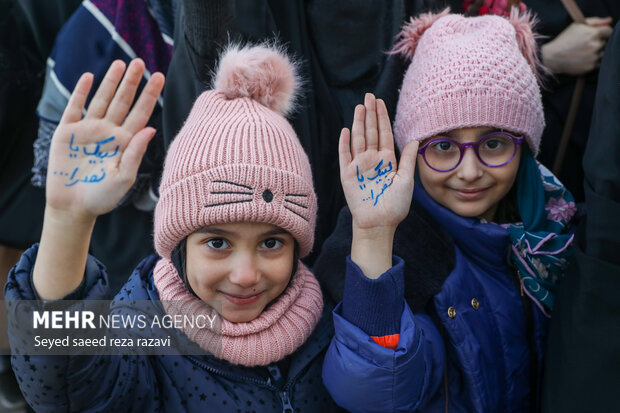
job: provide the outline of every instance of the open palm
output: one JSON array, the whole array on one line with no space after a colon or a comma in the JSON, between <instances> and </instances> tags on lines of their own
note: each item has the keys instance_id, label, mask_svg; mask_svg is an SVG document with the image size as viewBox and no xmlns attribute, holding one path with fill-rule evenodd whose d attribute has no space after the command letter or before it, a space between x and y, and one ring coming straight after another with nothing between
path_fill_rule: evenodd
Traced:
<instances>
[{"instance_id":1,"label":"open palm","mask_svg":"<svg viewBox=\"0 0 620 413\"><path fill-rule=\"evenodd\" d=\"M159 73L152 74L134 106L130 109L145 68L141 59L134 59L125 72L125 64L121 61L113 62L94 96L84 117L82 115L85 103L93 81L92 74L84 74L78 81L51 142L46 189L46 202L48 207L73 213L97 216L112 210L135 181L139 165L149 142L156 131L152 128L145 128L164 84L164 76Z\"/></svg>"},{"instance_id":2,"label":"open palm","mask_svg":"<svg viewBox=\"0 0 620 413\"><path fill-rule=\"evenodd\" d=\"M413 141L404 148L399 166L397 163L394 151L394 142L389 117L384 102L376 99L372 94L366 94L365 104L356 106L351 133L346 127L341 133L339 145L339 157L342 187L356 227L362 229L371 229L381 227L395 227L407 216L410 206L414 183L414 174L418 143Z\"/></svg>"}]
</instances>

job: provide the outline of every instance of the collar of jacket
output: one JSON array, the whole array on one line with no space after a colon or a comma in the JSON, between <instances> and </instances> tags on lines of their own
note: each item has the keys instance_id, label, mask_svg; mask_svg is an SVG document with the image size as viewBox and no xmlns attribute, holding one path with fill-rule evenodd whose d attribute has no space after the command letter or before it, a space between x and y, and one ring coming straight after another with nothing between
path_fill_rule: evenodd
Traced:
<instances>
[{"instance_id":1,"label":"collar of jacket","mask_svg":"<svg viewBox=\"0 0 620 413\"><path fill-rule=\"evenodd\" d=\"M439 222L454 242L468 257L483 268L504 269L507 264L511 246L510 236L507 230L501 226L493 223L480 222L479 218L469 218L458 215L447 208L437 203L426 191L417 177L413 196L414 200L431 215L433 219Z\"/></svg>"}]
</instances>

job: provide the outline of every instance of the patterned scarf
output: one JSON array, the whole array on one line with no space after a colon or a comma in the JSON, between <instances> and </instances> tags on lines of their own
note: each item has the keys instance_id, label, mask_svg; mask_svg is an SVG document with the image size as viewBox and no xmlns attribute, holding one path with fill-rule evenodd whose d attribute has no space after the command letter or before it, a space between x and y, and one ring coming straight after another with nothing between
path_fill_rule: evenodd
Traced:
<instances>
[{"instance_id":1,"label":"patterned scarf","mask_svg":"<svg viewBox=\"0 0 620 413\"><path fill-rule=\"evenodd\" d=\"M524 149L517 177L517 204L522 222L502 225L508 230L512 241L512 250L511 259L519 274L523 290L539 307L547 315L553 309L556 286L563 276L569 259L574 252L571 246L574 236L574 228L569 224L576 211L573 196L548 169L536 161L528 150Z\"/></svg>"}]
</instances>

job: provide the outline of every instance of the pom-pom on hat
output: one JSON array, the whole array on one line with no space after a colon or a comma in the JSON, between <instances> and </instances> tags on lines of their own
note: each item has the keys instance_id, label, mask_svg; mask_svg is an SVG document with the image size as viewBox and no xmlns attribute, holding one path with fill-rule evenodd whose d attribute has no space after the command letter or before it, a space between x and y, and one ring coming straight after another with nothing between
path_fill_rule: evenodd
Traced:
<instances>
[{"instance_id":1,"label":"pom-pom on hat","mask_svg":"<svg viewBox=\"0 0 620 413\"><path fill-rule=\"evenodd\" d=\"M393 51L411 59L402 84L394 124L395 139L400 149L413 140L420 141L444 132L465 127L489 126L519 134L524 136L534 156L538 154L542 132L545 125L539 83L539 73L544 72L536 54L536 37L532 30L534 19L527 13L521 14L514 8L508 18L489 15L477 17L467 17L451 14L447 9L438 14L424 14L405 25L400 34L400 39Z\"/></svg>"},{"instance_id":2,"label":"pom-pom on hat","mask_svg":"<svg viewBox=\"0 0 620 413\"><path fill-rule=\"evenodd\" d=\"M234 44L223 52L215 75L214 89L202 93L197 99L184 125L168 149L159 191L160 198L155 210L154 236L156 249L160 256L169 259L172 251L181 240L197 230L213 224L235 222L257 222L273 224L288 231L299 242L301 258L309 253L313 245L317 206L309 161L293 129L284 116L293 108L299 83L295 67L282 50L274 46L263 45L242 47Z\"/></svg>"}]
</instances>

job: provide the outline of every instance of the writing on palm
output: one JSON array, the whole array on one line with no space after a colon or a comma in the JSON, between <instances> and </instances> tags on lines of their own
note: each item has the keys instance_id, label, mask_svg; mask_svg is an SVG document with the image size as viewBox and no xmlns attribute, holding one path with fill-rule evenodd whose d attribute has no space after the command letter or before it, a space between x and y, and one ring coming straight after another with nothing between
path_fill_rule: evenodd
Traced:
<instances>
[{"instance_id":1,"label":"writing on palm","mask_svg":"<svg viewBox=\"0 0 620 413\"><path fill-rule=\"evenodd\" d=\"M361 173L358 166L356 166L356 176L359 187L362 194L362 201L364 202L371 201L373 206L376 206L378 201L388 188L392 185L393 181L392 174L388 175L393 169L392 161L384 162L384 160L380 160L370 172Z\"/></svg>"},{"instance_id":2,"label":"writing on palm","mask_svg":"<svg viewBox=\"0 0 620 413\"><path fill-rule=\"evenodd\" d=\"M105 179L106 173L103 167L104 160L108 158L113 158L119 155L119 144L114 145L117 137L112 136L102 139L91 144L79 145L75 143L75 136L73 133L67 146L69 158L75 160L77 166L69 166L68 169L60 168L53 170L52 173L62 178L65 186L70 187L79 184L90 184L100 182ZM89 168L80 167L85 156L88 160L88 164ZM103 150L104 146L111 146L105 144L111 144L114 150Z\"/></svg>"}]
</instances>

